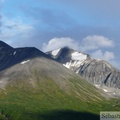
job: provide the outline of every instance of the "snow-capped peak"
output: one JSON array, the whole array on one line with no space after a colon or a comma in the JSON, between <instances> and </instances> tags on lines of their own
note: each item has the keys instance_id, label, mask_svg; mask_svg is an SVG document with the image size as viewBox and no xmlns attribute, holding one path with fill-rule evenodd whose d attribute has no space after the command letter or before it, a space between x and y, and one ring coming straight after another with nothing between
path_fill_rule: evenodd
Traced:
<instances>
[{"instance_id":1,"label":"snow-capped peak","mask_svg":"<svg viewBox=\"0 0 120 120\"><path fill-rule=\"evenodd\" d=\"M49 53L47 54L51 54L54 59L58 59L60 60L58 61L63 60L61 61L63 65L69 69L74 68L72 67L76 68L74 67L81 67L79 66L83 65L84 62L88 59L88 55L77 51L67 47L63 47L65 48L60 48L52 51ZM59 55L57 54L60 53Z\"/></svg>"}]
</instances>

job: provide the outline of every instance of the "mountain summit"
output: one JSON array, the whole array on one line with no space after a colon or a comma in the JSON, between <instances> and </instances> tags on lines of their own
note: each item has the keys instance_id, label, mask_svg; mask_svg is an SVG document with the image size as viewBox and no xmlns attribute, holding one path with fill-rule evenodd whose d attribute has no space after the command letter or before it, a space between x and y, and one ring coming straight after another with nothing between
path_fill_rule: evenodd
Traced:
<instances>
[{"instance_id":1,"label":"mountain summit","mask_svg":"<svg viewBox=\"0 0 120 120\"><path fill-rule=\"evenodd\" d=\"M79 61L80 63L80 60L82 64L82 60L83 61L87 59L90 59L90 56L88 55L77 51L69 48L70 47L63 47L65 48L60 48L56 50L47 52L46 54L51 57L55 59L56 60L61 63L68 68L69 68L75 65L71 65L73 64L78 64L76 63L71 62L73 63L67 63L72 60L75 61Z\"/></svg>"},{"instance_id":2,"label":"mountain summit","mask_svg":"<svg viewBox=\"0 0 120 120\"><path fill-rule=\"evenodd\" d=\"M76 73L83 77L88 81L98 87L103 89L106 92L111 93L111 91L114 95L118 94L116 95L120 94L119 90L120 88L120 71L107 62L103 60L97 59L92 58L90 55L71 49L67 47L63 48L61 48L56 50L47 52L46 54L53 58L67 68L74 71Z\"/></svg>"}]
</instances>

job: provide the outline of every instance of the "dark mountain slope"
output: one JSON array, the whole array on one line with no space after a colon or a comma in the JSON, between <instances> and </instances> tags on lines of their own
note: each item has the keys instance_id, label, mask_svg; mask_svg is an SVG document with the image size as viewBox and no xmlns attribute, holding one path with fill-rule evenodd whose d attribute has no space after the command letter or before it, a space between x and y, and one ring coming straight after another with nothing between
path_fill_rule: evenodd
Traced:
<instances>
[{"instance_id":1,"label":"dark mountain slope","mask_svg":"<svg viewBox=\"0 0 120 120\"><path fill-rule=\"evenodd\" d=\"M37 57L39 57L44 56L48 58L44 53L33 47L17 48L13 48L8 45L5 43L1 41L0 42L0 71L7 68L20 62L24 60L31 59Z\"/></svg>"}]
</instances>

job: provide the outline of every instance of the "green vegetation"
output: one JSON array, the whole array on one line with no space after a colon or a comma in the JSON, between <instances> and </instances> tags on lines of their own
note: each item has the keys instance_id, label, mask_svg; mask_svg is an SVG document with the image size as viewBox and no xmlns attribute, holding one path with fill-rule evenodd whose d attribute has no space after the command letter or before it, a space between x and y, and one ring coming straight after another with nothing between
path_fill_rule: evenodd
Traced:
<instances>
[{"instance_id":1,"label":"green vegetation","mask_svg":"<svg viewBox=\"0 0 120 120\"><path fill-rule=\"evenodd\" d=\"M106 111L119 110L120 106L119 105L115 105L115 99L111 99L107 100L100 95L96 88L86 82L78 77L74 77L69 80L65 80L66 86L67 87L62 87L62 85L59 86L52 78L49 78L45 76L41 76L39 77L35 72L35 76L34 83L29 81L31 80L28 78L24 80L18 80L15 82L11 81L5 90L0 89L0 120L91 120L99 120L99 112L102 111Z\"/></svg>"}]
</instances>

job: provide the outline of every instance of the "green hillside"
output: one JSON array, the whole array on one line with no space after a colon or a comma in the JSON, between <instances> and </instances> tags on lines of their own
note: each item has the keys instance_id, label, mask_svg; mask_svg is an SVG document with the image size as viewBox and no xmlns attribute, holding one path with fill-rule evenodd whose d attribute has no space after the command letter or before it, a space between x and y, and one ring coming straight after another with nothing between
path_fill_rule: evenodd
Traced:
<instances>
[{"instance_id":1,"label":"green hillside","mask_svg":"<svg viewBox=\"0 0 120 120\"><path fill-rule=\"evenodd\" d=\"M82 78L71 71L67 69L58 63L54 61L44 58L35 58L37 59L32 59L28 62L24 64L17 64L5 70L0 72L0 120L99 120L99 112L102 111L115 110L119 110L120 106L119 107L119 102L116 102L116 99L112 99L103 92L104 91L99 90Z\"/></svg>"},{"instance_id":2,"label":"green hillside","mask_svg":"<svg viewBox=\"0 0 120 120\"><path fill-rule=\"evenodd\" d=\"M56 84L54 80L48 77L43 75L39 76L38 75L37 73L34 73L36 80L35 78L36 87L34 87L30 84L28 83L29 79L21 80L16 80L13 85L13 81L12 80L6 88L6 90L1 89L0 94L0 114L1 120L91 120L89 119L95 120L99 119L99 112L102 111L115 110L119 110L119 106L117 105L113 107L114 103L115 105L115 100L111 100L111 99L107 100L101 96L97 89L85 81L81 79L77 76L78 77L72 76L70 80L65 80L66 82L66 87L61 88Z\"/></svg>"}]
</instances>

